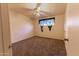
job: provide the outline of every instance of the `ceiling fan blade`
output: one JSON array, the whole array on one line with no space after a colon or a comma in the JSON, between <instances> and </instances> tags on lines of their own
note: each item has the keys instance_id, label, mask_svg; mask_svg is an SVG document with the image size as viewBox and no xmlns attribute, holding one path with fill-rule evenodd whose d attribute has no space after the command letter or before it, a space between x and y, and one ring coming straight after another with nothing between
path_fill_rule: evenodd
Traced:
<instances>
[{"instance_id":1,"label":"ceiling fan blade","mask_svg":"<svg viewBox=\"0 0 79 59\"><path fill-rule=\"evenodd\" d=\"M51 16L53 16L53 14L49 12L45 11L40 11L40 14Z\"/></svg>"}]
</instances>

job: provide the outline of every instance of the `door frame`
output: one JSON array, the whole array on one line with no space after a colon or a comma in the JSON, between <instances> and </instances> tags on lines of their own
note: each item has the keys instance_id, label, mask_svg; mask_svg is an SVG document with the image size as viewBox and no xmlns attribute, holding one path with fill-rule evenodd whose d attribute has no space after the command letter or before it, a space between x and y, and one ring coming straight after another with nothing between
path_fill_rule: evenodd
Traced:
<instances>
[{"instance_id":1,"label":"door frame","mask_svg":"<svg viewBox=\"0 0 79 59\"><path fill-rule=\"evenodd\" d=\"M10 20L9 16L9 12L8 3L0 3L0 12L1 20L0 18L1 22L2 32L1 30L2 34L2 38L3 44L2 43L3 49L3 55L8 56L12 55L12 47L9 46L11 46L11 42L10 29L10 24L9 20Z\"/></svg>"}]
</instances>

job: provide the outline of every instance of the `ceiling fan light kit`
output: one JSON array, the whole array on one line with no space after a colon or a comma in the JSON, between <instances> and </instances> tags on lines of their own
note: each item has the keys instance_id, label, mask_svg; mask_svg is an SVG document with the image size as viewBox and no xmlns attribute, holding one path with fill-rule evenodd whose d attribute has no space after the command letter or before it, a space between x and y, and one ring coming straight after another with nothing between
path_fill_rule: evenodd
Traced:
<instances>
[{"instance_id":1,"label":"ceiling fan light kit","mask_svg":"<svg viewBox=\"0 0 79 59\"><path fill-rule=\"evenodd\" d=\"M34 10L33 15L36 16L40 16L40 4L39 7L37 3L37 6Z\"/></svg>"}]
</instances>

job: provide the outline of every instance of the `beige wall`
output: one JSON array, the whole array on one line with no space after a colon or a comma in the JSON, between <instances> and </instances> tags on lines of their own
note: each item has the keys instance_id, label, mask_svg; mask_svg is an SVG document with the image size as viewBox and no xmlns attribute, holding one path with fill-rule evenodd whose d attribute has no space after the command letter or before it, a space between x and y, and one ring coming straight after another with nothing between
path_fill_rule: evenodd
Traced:
<instances>
[{"instance_id":1,"label":"beige wall","mask_svg":"<svg viewBox=\"0 0 79 59\"><path fill-rule=\"evenodd\" d=\"M64 37L64 15L59 15L55 16L55 23L54 28L53 26L51 31L49 31L48 27L44 27L43 30L43 32L41 32L41 28L40 27L39 22L36 18L35 23L35 35L38 36L45 37L58 39L62 39L63 41Z\"/></svg>"},{"instance_id":2,"label":"beige wall","mask_svg":"<svg viewBox=\"0 0 79 59\"><path fill-rule=\"evenodd\" d=\"M70 42L66 43L67 52L67 55L78 55L79 57L79 45L78 47L79 43L79 6L78 8L79 4L75 3L76 4L69 4L67 5L66 18L66 24L65 29L66 27L66 34L65 32L67 39L68 37L69 41Z\"/></svg>"},{"instance_id":3,"label":"beige wall","mask_svg":"<svg viewBox=\"0 0 79 59\"><path fill-rule=\"evenodd\" d=\"M24 15L14 11L10 10L9 15L10 13L10 21L11 35L11 42L13 43L23 40L27 38L32 37L34 32L33 31L34 27L33 29L33 23L31 19L26 16L24 16Z\"/></svg>"}]
</instances>

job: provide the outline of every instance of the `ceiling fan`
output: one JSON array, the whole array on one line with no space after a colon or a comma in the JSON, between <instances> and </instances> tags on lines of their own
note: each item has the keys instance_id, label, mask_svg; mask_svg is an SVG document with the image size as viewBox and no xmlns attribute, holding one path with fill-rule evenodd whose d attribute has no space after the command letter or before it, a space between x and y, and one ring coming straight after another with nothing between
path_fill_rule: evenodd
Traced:
<instances>
[{"instance_id":1,"label":"ceiling fan","mask_svg":"<svg viewBox=\"0 0 79 59\"><path fill-rule=\"evenodd\" d=\"M40 10L41 6L40 8L41 4L42 3L37 3L37 4L33 11L33 16L40 16Z\"/></svg>"},{"instance_id":2,"label":"ceiling fan","mask_svg":"<svg viewBox=\"0 0 79 59\"><path fill-rule=\"evenodd\" d=\"M37 3L36 6L32 11L33 11L32 16L33 14L33 18L38 17L42 18L45 17L53 15L52 14L46 11L41 10L42 3Z\"/></svg>"}]
</instances>

